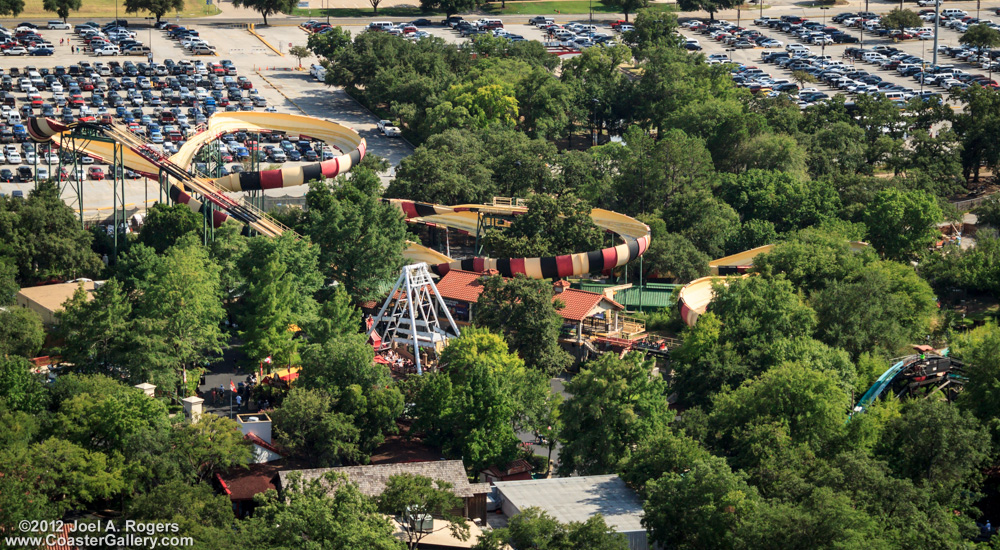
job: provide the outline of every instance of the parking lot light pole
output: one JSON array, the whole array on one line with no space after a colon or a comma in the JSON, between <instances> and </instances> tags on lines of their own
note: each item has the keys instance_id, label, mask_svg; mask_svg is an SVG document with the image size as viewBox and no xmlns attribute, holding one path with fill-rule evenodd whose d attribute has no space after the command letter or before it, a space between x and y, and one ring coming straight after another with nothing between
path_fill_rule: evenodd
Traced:
<instances>
[{"instance_id":1,"label":"parking lot light pole","mask_svg":"<svg viewBox=\"0 0 1000 550\"><path fill-rule=\"evenodd\" d=\"M935 3L935 16L934 21L935 25L934 32L932 60L932 67L937 65L938 46L940 23L940 8L941 0L937 0Z\"/></svg>"},{"instance_id":2,"label":"parking lot light pole","mask_svg":"<svg viewBox=\"0 0 1000 550\"><path fill-rule=\"evenodd\" d=\"M827 6L823 6L825 7L820 7L821 12L822 10L823 18L823 26L826 27L826 12L831 8Z\"/></svg>"}]
</instances>

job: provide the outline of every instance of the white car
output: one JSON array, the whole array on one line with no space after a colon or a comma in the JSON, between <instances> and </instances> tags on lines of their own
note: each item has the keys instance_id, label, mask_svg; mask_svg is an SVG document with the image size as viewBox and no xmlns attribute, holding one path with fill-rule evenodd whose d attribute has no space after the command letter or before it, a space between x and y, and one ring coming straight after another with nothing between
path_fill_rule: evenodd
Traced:
<instances>
[{"instance_id":1,"label":"white car","mask_svg":"<svg viewBox=\"0 0 1000 550\"><path fill-rule=\"evenodd\" d=\"M23 161L19 152L13 151L7 151L7 162L10 164L19 164Z\"/></svg>"},{"instance_id":2,"label":"white car","mask_svg":"<svg viewBox=\"0 0 1000 550\"><path fill-rule=\"evenodd\" d=\"M14 46L3 51L3 54L7 56L19 55L26 55L28 52L24 47L20 46Z\"/></svg>"},{"instance_id":3,"label":"white car","mask_svg":"<svg viewBox=\"0 0 1000 550\"><path fill-rule=\"evenodd\" d=\"M38 167L35 174L36 180L48 180L50 176L49 172L47 167Z\"/></svg>"},{"instance_id":4,"label":"white car","mask_svg":"<svg viewBox=\"0 0 1000 550\"><path fill-rule=\"evenodd\" d=\"M60 159L58 154L54 152L50 152L44 156L44 162L47 164L58 164Z\"/></svg>"},{"instance_id":5,"label":"white car","mask_svg":"<svg viewBox=\"0 0 1000 550\"><path fill-rule=\"evenodd\" d=\"M401 137L401 131L398 127L392 126L384 126L383 131L386 137Z\"/></svg>"},{"instance_id":6,"label":"white car","mask_svg":"<svg viewBox=\"0 0 1000 550\"><path fill-rule=\"evenodd\" d=\"M35 153L29 151L24 153L24 162L27 164L35 164L37 159L36 158Z\"/></svg>"},{"instance_id":7,"label":"white car","mask_svg":"<svg viewBox=\"0 0 1000 550\"><path fill-rule=\"evenodd\" d=\"M918 6L923 7L935 6L935 5L939 4L939 0L918 0L917 2Z\"/></svg>"},{"instance_id":8,"label":"white car","mask_svg":"<svg viewBox=\"0 0 1000 550\"><path fill-rule=\"evenodd\" d=\"M47 21L47 29L52 30L70 30L70 25L62 21Z\"/></svg>"}]
</instances>

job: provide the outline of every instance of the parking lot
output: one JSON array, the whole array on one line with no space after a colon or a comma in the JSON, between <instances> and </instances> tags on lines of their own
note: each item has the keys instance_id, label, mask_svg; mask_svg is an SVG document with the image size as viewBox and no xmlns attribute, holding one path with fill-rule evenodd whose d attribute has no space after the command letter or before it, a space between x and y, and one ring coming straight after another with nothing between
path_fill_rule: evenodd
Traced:
<instances>
[{"instance_id":1,"label":"parking lot","mask_svg":"<svg viewBox=\"0 0 1000 550\"><path fill-rule=\"evenodd\" d=\"M961 33L945 25L944 19L939 30L938 67L933 66L933 22L930 16L925 17L925 27L914 29L903 39L876 35L877 25L868 24L866 30L846 16L852 12L843 8L836 11L830 10L820 19L785 15L793 23L776 25L770 21L781 20L780 14L770 14L762 19L742 20L739 31L731 21L717 21L709 26L707 22L688 21L680 32L713 62L729 60L746 67L733 78L741 85L768 93L780 91L794 92L798 87L794 73L804 71L815 79L816 83L804 83L802 106L835 94L888 93L905 101L917 95L938 94L946 100L952 86L966 87L977 78L982 84L988 84L989 72L982 63L970 64L959 41ZM982 22L990 22L989 16L995 16L992 9L983 11ZM830 43L832 38L822 36L843 35L846 42ZM802 27L810 22L816 27L811 34ZM873 13L853 20L869 21ZM965 25L957 20L952 25Z\"/></svg>"},{"instance_id":2,"label":"parking lot","mask_svg":"<svg viewBox=\"0 0 1000 550\"><path fill-rule=\"evenodd\" d=\"M153 139L149 124L159 125L163 142L155 144L169 152L184 141L171 132L192 132L208 113L205 100L218 90L237 107L228 107L217 100L217 109L270 109L325 118L354 128L368 140L368 151L387 158L394 165L413 151L404 140L384 138L376 129L377 118L343 93L315 80L305 71L294 71L295 58L276 54L245 29L203 25L191 26L208 43L233 46L217 50L215 55L193 55L163 31L143 26L135 29L137 38L150 48L154 65L164 66L168 59L176 65L189 62L193 68L226 61L237 70L233 78L247 79L251 88L240 88L242 98L251 99L248 105L229 98L225 85L204 86L196 68L189 90L195 101L171 106L166 94L177 93L164 84L180 75L155 73L114 76L111 69L124 71L126 63L136 68L148 62L147 55L94 55L73 30L37 30L54 49L50 56L5 56L0 66L12 80L8 110L19 114L17 118L0 115L0 134L5 148L0 163L0 194L26 194L34 185L35 177L59 177L58 155L47 155L44 145L37 150L24 131L30 94L36 102L30 114L63 117L63 100L74 118L111 116L118 122L134 121L147 139ZM110 169L98 159L83 159L84 215L92 220L111 209L112 191L108 182L98 178L110 176ZM156 183L126 172L126 202L139 208L156 201L160 193ZM308 36L296 27L275 27L274 36L266 39L287 53L289 42L303 46ZM305 149L284 150L275 142L279 155L269 155L259 163L262 168L289 163L300 154L306 163ZM21 90L19 82L31 67L44 82L35 92ZM302 196L306 186L268 191L271 196ZM123 116L110 100L113 93L118 93L127 114ZM66 157L64 181L78 178ZM227 172L243 167L235 155L226 168ZM163 111L171 112L172 120L163 120ZM150 83L148 89L140 88L140 80ZM68 75L55 75L57 66ZM133 101L130 91L143 100ZM316 155L323 156L317 144ZM57 86L50 86L54 76Z\"/></svg>"}]
</instances>

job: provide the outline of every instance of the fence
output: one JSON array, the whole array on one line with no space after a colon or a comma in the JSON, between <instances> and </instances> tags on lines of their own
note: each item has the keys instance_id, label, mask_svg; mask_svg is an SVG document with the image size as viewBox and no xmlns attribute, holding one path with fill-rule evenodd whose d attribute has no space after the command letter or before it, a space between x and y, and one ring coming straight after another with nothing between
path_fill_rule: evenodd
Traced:
<instances>
[{"instance_id":1,"label":"fence","mask_svg":"<svg viewBox=\"0 0 1000 550\"><path fill-rule=\"evenodd\" d=\"M989 199L993 195L984 195L986 196L976 197L976 198L953 202L952 204L958 211L963 212L969 211Z\"/></svg>"}]
</instances>

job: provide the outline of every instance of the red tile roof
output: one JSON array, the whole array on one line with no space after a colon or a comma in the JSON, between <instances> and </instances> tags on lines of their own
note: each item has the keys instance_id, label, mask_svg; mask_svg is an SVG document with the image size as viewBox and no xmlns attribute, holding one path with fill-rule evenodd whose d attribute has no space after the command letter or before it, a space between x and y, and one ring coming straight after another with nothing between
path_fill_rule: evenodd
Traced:
<instances>
[{"instance_id":1,"label":"red tile roof","mask_svg":"<svg viewBox=\"0 0 1000 550\"><path fill-rule=\"evenodd\" d=\"M533 469L532 465L523 459L517 459L509 463L502 469L496 465L492 465L485 469L484 471L492 475L493 477L502 478L519 474L530 473Z\"/></svg>"},{"instance_id":2,"label":"red tile roof","mask_svg":"<svg viewBox=\"0 0 1000 550\"><path fill-rule=\"evenodd\" d=\"M76 534L71 531L71 524L67 523L62 526L61 534L56 540L68 539L76 536ZM48 550L78 550L79 546L74 546L59 544L50 544L46 543L45 548Z\"/></svg>"},{"instance_id":3,"label":"red tile roof","mask_svg":"<svg viewBox=\"0 0 1000 550\"><path fill-rule=\"evenodd\" d=\"M566 288L560 293L554 295L554 299L562 300L564 307L557 311L564 319L577 322L581 321L603 300L607 301L613 309L624 310L623 306L601 294L580 290ZM459 270L451 270L441 278L437 285L438 290L443 298L471 303L477 300L482 291L482 285L478 280L483 274Z\"/></svg>"},{"instance_id":4,"label":"red tile roof","mask_svg":"<svg viewBox=\"0 0 1000 550\"><path fill-rule=\"evenodd\" d=\"M251 500L255 494L263 493L270 489L277 489L277 474L284 466L278 462L252 464L235 467L226 472L217 475L217 479L232 501Z\"/></svg>"}]
</instances>

